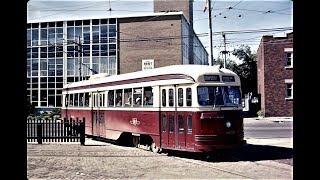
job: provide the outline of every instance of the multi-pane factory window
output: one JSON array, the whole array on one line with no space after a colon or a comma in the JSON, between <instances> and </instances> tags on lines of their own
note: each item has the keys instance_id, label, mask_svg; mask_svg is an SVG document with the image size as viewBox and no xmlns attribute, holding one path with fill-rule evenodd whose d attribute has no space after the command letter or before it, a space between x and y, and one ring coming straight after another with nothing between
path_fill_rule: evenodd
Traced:
<instances>
[{"instance_id":1,"label":"multi-pane factory window","mask_svg":"<svg viewBox=\"0 0 320 180\"><path fill-rule=\"evenodd\" d=\"M61 107L61 90L63 87L63 83L77 82L81 79L88 79L90 75L95 74L92 69L98 73L108 73L114 76L117 72L117 46L116 42L117 36L117 23L116 19L96 19L92 20L82 20L61 22L63 21L55 22L31 23L27 25L27 69L28 87L27 92L29 101L37 107ZM79 49L78 42L80 36L81 49ZM46 80L42 81L44 77ZM82 77L80 78L80 73Z\"/></svg>"}]
</instances>

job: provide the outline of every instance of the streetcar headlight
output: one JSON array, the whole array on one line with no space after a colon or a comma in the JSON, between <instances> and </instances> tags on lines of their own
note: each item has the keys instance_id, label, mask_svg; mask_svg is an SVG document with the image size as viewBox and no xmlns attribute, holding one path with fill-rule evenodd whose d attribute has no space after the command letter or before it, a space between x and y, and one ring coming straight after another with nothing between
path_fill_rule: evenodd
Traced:
<instances>
[{"instance_id":1,"label":"streetcar headlight","mask_svg":"<svg viewBox=\"0 0 320 180\"><path fill-rule=\"evenodd\" d=\"M226 122L226 127L229 128L231 127L231 122L227 121L229 122Z\"/></svg>"}]
</instances>

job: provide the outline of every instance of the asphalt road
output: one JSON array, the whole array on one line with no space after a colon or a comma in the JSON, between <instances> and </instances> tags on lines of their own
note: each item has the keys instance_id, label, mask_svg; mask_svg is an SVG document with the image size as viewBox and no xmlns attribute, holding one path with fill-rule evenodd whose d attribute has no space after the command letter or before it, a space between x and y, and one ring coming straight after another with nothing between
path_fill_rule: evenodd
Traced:
<instances>
[{"instance_id":1,"label":"asphalt road","mask_svg":"<svg viewBox=\"0 0 320 180\"><path fill-rule=\"evenodd\" d=\"M156 154L149 151L131 147L125 147L103 142L99 142L86 139L86 146L81 146L78 144L58 143L60 144L45 144L41 145L35 144L28 144L27 161L28 179L86 179L90 180L97 179L194 179L258 179L292 179L292 149L280 147L256 145L248 145L226 156L219 156L215 155L213 159L204 159L193 153L181 152L175 152Z\"/></svg>"},{"instance_id":2,"label":"asphalt road","mask_svg":"<svg viewBox=\"0 0 320 180\"><path fill-rule=\"evenodd\" d=\"M286 121L279 123L279 122L255 120L257 121L248 121L244 120L244 134L246 138L263 138L267 139L276 138L292 138L293 136L293 122L291 121Z\"/></svg>"},{"instance_id":3,"label":"asphalt road","mask_svg":"<svg viewBox=\"0 0 320 180\"><path fill-rule=\"evenodd\" d=\"M133 179L152 179L156 178L173 179L215 179L224 178L240 179L244 178L249 179L258 179L262 178L271 179L292 179L293 165L293 152L292 148L271 145L266 143L259 144L249 143L241 148L231 151L213 154L212 158L206 159L193 153L169 151L159 154L155 154L151 152L140 149L115 145L110 143L94 141L87 138L84 146L80 146L79 143L74 144L66 143L55 143L39 145L37 144L28 144L27 159L28 179ZM269 140L285 138L292 138L292 122L287 122L279 123L270 121L250 120L244 120L245 138L260 138L265 142L262 138Z\"/></svg>"}]
</instances>

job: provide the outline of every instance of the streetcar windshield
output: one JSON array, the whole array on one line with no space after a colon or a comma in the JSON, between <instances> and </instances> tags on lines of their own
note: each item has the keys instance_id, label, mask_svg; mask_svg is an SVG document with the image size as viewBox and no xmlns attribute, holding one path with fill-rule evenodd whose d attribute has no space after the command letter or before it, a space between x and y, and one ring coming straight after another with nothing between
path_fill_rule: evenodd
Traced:
<instances>
[{"instance_id":1,"label":"streetcar windshield","mask_svg":"<svg viewBox=\"0 0 320 180\"><path fill-rule=\"evenodd\" d=\"M199 86L197 90L198 92L198 99L199 105L204 106L216 105L219 106L239 106L241 103L241 99L240 88L237 86Z\"/></svg>"}]
</instances>

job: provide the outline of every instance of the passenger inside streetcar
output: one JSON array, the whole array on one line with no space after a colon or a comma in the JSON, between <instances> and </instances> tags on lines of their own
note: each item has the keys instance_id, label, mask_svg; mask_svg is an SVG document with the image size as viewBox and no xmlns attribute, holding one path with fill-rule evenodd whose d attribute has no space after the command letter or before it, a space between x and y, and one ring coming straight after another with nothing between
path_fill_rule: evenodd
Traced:
<instances>
[{"instance_id":1,"label":"passenger inside streetcar","mask_svg":"<svg viewBox=\"0 0 320 180\"><path fill-rule=\"evenodd\" d=\"M128 97L127 102L126 101L125 106L131 106L131 97Z\"/></svg>"},{"instance_id":2,"label":"passenger inside streetcar","mask_svg":"<svg viewBox=\"0 0 320 180\"><path fill-rule=\"evenodd\" d=\"M145 96L144 99L144 105L148 105L149 98Z\"/></svg>"},{"instance_id":3,"label":"passenger inside streetcar","mask_svg":"<svg viewBox=\"0 0 320 180\"><path fill-rule=\"evenodd\" d=\"M122 97L116 99L116 106L122 106L122 103L121 98Z\"/></svg>"},{"instance_id":4,"label":"passenger inside streetcar","mask_svg":"<svg viewBox=\"0 0 320 180\"><path fill-rule=\"evenodd\" d=\"M141 105L141 98L139 97L137 97L135 101L136 102L135 105Z\"/></svg>"}]
</instances>

